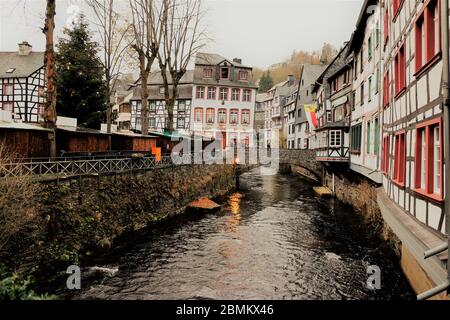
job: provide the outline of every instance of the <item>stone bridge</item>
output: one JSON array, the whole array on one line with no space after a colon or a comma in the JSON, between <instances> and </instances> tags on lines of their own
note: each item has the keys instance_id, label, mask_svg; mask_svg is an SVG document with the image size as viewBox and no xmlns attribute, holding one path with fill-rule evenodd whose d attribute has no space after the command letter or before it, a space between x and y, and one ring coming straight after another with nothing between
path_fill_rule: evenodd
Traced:
<instances>
[{"instance_id":1,"label":"stone bridge","mask_svg":"<svg viewBox=\"0 0 450 320\"><path fill-rule=\"evenodd\" d=\"M305 150L295 149L291 150L287 149L280 149L279 152L280 164L284 170L288 170L292 172L297 173L317 181L322 181L322 167L321 163L316 160L316 154L314 150Z\"/></svg>"}]
</instances>

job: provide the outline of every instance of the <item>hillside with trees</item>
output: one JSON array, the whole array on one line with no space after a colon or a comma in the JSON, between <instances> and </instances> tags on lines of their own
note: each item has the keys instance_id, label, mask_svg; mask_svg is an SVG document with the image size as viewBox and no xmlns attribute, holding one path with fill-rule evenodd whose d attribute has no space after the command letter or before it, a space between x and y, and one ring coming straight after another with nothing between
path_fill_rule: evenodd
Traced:
<instances>
[{"instance_id":1,"label":"hillside with trees","mask_svg":"<svg viewBox=\"0 0 450 320\"><path fill-rule=\"evenodd\" d=\"M338 53L337 49L332 45L328 43L325 43L320 51L309 52L302 50L294 50L288 59L280 63L273 65L266 70L258 68L254 68L254 78L263 82L265 87L267 74L270 74L270 77L274 84L281 82L287 79L288 75L294 75L297 80L300 78L300 68L302 64L329 64ZM267 90L259 90L263 92Z\"/></svg>"}]
</instances>

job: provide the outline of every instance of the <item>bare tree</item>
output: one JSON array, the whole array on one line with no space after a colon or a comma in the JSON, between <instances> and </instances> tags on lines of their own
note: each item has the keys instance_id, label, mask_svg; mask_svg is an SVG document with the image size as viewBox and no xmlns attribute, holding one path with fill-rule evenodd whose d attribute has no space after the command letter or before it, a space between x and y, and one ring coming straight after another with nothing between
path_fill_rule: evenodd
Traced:
<instances>
[{"instance_id":1,"label":"bare tree","mask_svg":"<svg viewBox=\"0 0 450 320\"><path fill-rule=\"evenodd\" d=\"M57 118L56 111L56 100L57 96L55 63L54 40L55 19L56 9L56 0L47 0L46 5L46 16L43 31L46 37L46 47L44 60L45 68L45 78L47 87L45 108L44 109L44 121L45 127L51 130L49 134L50 146L50 151L51 157L57 157L56 142L56 122Z\"/></svg>"},{"instance_id":2,"label":"bare tree","mask_svg":"<svg viewBox=\"0 0 450 320\"><path fill-rule=\"evenodd\" d=\"M131 26L121 24L120 16L116 11L116 4L114 0L87 0L87 3L92 10L94 14L102 48L103 52L103 65L105 74L106 86L105 98L107 109L107 132L111 134L112 112L111 96L121 72L123 62L124 62L125 53L128 47L125 43L127 34Z\"/></svg>"},{"instance_id":3,"label":"bare tree","mask_svg":"<svg viewBox=\"0 0 450 320\"><path fill-rule=\"evenodd\" d=\"M141 88L141 131L143 135L148 135L148 101L149 95L148 80L153 64L157 57L159 50L163 33L167 8L166 7L167 4L165 0L158 1L156 0L129 0L129 4L131 9L131 13L132 23L131 22L132 38L131 45L137 55L139 63Z\"/></svg>"},{"instance_id":4,"label":"bare tree","mask_svg":"<svg viewBox=\"0 0 450 320\"><path fill-rule=\"evenodd\" d=\"M205 35L200 26L202 18L201 5L201 0L164 0L166 10L163 15L165 23L164 25L163 40L158 55L158 60L163 80L165 99L165 104L168 115L167 130L173 133L174 129L173 117L174 113L174 107L178 94L178 87L182 78L186 73L189 64L193 58L205 44L206 39Z\"/></svg>"}]
</instances>

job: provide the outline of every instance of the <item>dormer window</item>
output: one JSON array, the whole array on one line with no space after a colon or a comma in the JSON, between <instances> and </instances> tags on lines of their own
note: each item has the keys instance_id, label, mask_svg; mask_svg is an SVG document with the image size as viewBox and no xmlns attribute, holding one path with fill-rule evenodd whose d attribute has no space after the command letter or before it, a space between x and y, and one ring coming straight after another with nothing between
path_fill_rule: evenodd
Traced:
<instances>
[{"instance_id":1,"label":"dormer window","mask_svg":"<svg viewBox=\"0 0 450 320\"><path fill-rule=\"evenodd\" d=\"M248 80L248 71L241 71L243 70L239 71L239 79L242 80Z\"/></svg>"},{"instance_id":2,"label":"dormer window","mask_svg":"<svg viewBox=\"0 0 450 320\"><path fill-rule=\"evenodd\" d=\"M15 73L13 72L17 69L13 68L11 68L7 70L6 73L10 74Z\"/></svg>"},{"instance_id":3,"label":"dormer window","mask_svg":"<svg viewBox=\"0 0 450 320\"><path fill-rule=\"evenodd\" d=\"M212 68L205 68L204 71L204 78L212 78L213 71Z\"/></svg>"},{"instance_id":4,"label":"dormer window","mask_svg":"<svg viewBox=\"0 0 450 320\"><path fill-rule=\"evenodd\" d=\"M221 74L221 79L229 79L230 77L230 68L228 67L221 67L221 68L220 72L221 70L220 76Z\"/></svg>"}]
</instances>

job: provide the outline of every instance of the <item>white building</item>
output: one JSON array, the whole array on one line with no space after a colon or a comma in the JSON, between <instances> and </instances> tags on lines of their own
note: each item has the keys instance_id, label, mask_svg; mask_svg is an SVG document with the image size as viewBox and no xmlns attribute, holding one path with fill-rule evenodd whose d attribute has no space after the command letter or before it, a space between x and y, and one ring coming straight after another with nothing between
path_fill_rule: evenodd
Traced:
<instances>
[{"instance_id":1,"label":"white building","mask_svg":"<svg viewBox=\"0 0 450 320\"><path fill-rule=\"evenodd\" d=\"M191 131L198 134L222 140L223 147L235 144L255 145L254 119L255 105L257 88L253 81L252 68L243 65L240 59L229 60L217 54L198 53L195 63L191 121Z\"/></svg>"},{"instance_id":2,"label":"white building","mask_svg":"<svg viewBox=\"0 0 450 320\"><path fill-rule=\"evenodd\" d=\"M32 47L29 43L25 41L19 44L19 50L15 52L0 52L0 118L4 121L9 121L38 123L43 112L45 100L44 58L44 52L33 52Z\"/></svg>"}]
</instances>

